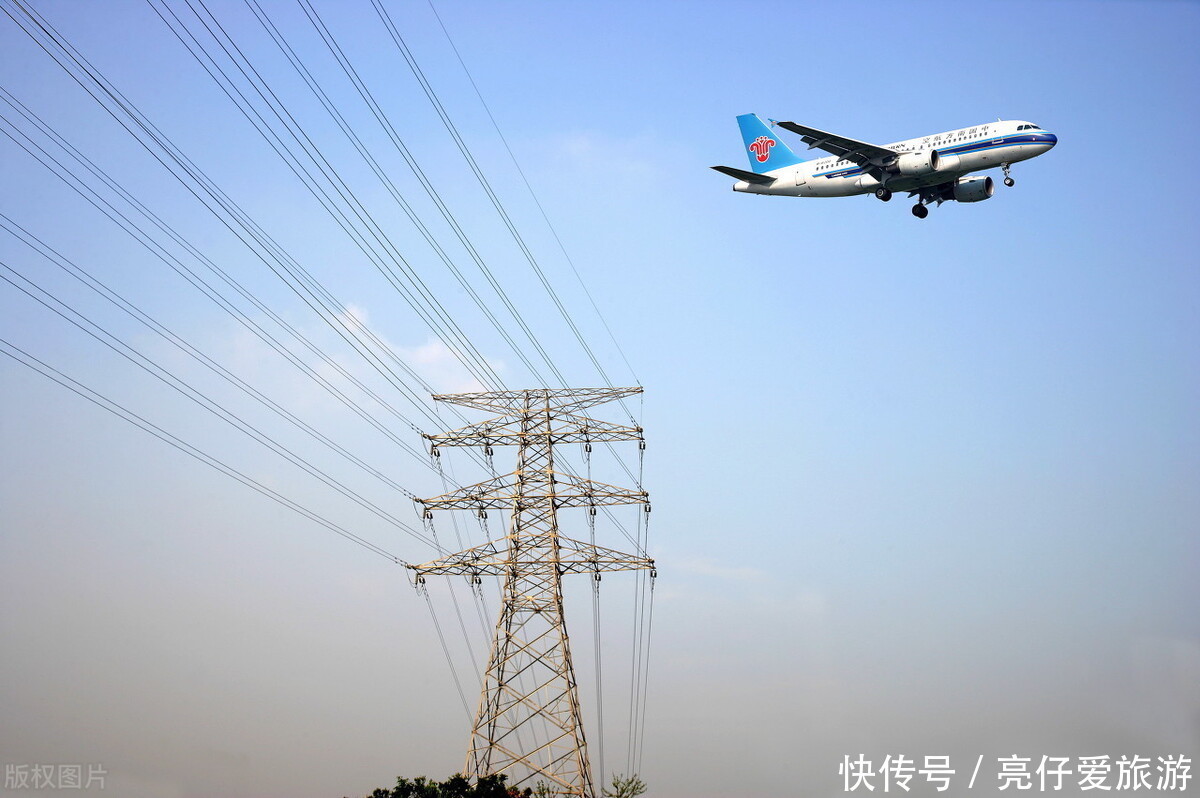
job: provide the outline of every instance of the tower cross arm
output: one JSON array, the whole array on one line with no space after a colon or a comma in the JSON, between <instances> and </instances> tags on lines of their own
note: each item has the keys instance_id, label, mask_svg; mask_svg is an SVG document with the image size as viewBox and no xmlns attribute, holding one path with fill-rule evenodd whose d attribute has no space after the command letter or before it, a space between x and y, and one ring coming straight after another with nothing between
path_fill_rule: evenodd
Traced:
<instances>
[{"instance_id":1,"label":"tower cross arm","mask_svg":"<svg viewBox=\"0 0 1200 798\"><path fill-rule=\"evenodd\" d=\"M627 489L592 480L584 479L572 476L555 484L553 499L555 507L560 508L636 504L649 505L649 494L644 491Z\"/></svg>"},{"instance_id":2,"label":"tower cross arm","mask_svg":"<svg viewBox=\"0 0 1200 798\"><path fill-rule=\"evenodd\" d=\"M406 566L417 575L505 576L514 568L543 562L542 556L532 553L528 562L523 559L518 549L510 554L504 540L490 542L422 564ZM639 570L655 570L655 560L646 557L629 554L560 536L558 555L555 562L560 573L594 573Z\"/></svg>"},{"instance_id":3,"label":"tower cross arm","mask_svg":"<svg viewBox=\"0 0 1200 798\"><path fill-rule=\"evenodd\" d=\"M655 561L650 558L628 554L570 538L560 537L559 564L561 573L581 573L609 571L655 570Z\"/></svg>"},{"instance_id":4,"label":"tower cross arm","mask_svg":"<svg viewBox=\"0 0 1200 798\"><path fill-rule=\"evenodd\" d=\"M513 473L475 484L462 487L439 496L414 500L426 510L469 509L483 510L511 508L518 491L518 484Z\"/></svg>"},{"instance_id":5,"label":"tower cross arm","mask_svg":"<svg viewBox=\"0 0 1200 798\"><path fill-rule=\"evenodd\" d=\"M461 488L433 498L414 500L428 510L467 509L483 510L494 509L519 509L523 506L549 501L556 508L585 507L633 504L649 504L648 492L628 489L555 471L553 481L544 486L547 492L535 495L524 493L519 474L515 473Z\"/></svg>"},{"instance_id":6,"label":"tower cross arm","mask_svg":"<svg viewBox=\"0 0 1200 798\"><path fill-rule=\"evenodd\" d=\"M507 414L521 413L531 400L538 406L568 410L577 410L642 393L641 386L617 388L544 389L432 395L434 400L476 409Z\"/></svg>"},{"instance_id":7,"label":"tower cross arm","mask_svg":"<svg viewBox=\"0 0 1200 798\"><path fill-rule=\"evenodd\" d=\"M521 445L534 440L555 444L617 442L621 441L642 440L643 428L636 426L623 426L585 417L568 414L561 414L556 417L548 430L528 431L520 418L497 417L447 432L424 436L434 446L466 446Z\"/></svg>"}]
</instances>

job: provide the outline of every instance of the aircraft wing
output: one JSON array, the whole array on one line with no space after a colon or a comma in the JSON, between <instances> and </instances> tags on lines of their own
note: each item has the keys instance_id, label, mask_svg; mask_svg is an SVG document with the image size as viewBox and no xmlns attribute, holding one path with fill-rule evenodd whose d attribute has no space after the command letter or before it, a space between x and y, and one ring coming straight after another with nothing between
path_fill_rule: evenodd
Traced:
<instances>
[{"instance_id":1,"label":"aircraft wing","mask_svg":"<svg viewBox=\"0 0 1200 798\"><path fill-rule=\"evenodd\" d=\"M829 133L788 121L773 123L778 126L800 135L810 148L817 148L865 167L882 167L896 157L896 153L890 149Z\"/></svg>"}]
</instances>

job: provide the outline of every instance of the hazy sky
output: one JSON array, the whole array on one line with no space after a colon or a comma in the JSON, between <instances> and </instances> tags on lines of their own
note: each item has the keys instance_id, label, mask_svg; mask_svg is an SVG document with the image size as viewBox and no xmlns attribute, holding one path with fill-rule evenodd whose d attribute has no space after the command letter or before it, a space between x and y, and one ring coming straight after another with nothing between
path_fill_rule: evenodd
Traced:
<instances>
[{"instance_id":1,"label":"hazy sky","mask_svg":"<svg viewBox=\"0 0 1200 798\"><path fill-rule=\"evenodd\" d=\"M1189 159L1199 125L1200 5L1184 2L902 4L437 2L436 8L630 365L613 344L541 216L426 3L387 3L400 33L614 384L644 384L644 401L629 404L646 428L645 484L654 499L649 548L659 564L641 775L661 798L843 794L842 757L949 755L958 775L945 795L996 794L999 756L1200 756L1200 209ZM427 607L398 566L247 488L3 356L0 363L0 763L102 765L108 794L140 798L325 798L365 793L402 775L447 776L462 767L469 725ZM31 3L183 152L344 304L441 392L469 389L473 382L220 90L147 2ZM438 475L294 369L12 141L21 129L58 158L63 152L1 100L0 213L415 495L442 493ZM1031 120L1060 136L1053 152L1013 168L1016 185L983 204L945 204L919 222L902 199L805 200L737 195L710 164L747 165L734 116L749 111L879 143L1005 118ZM281 281L6 16L0 16L0 85L289 324L311 337L412 422L377 412L394 437L416 448L430 421L352 353ZM287 497L409 562L436 553L232 429L11 285L0 281L0 338ZM398 133L571 385L603 383L502 224L367 0L312 0ZM241 1L207 5L509 388L536 383L322 110ZM0 277L21 274L415 528L413 503L258 406L1 229ZM463 274L517 338L515 325L294 2L262 4ZM626 769L633 578L611 575L602 585L605 770ZM459 584L468 648L444 585L430 591L470 706L486 636ZM600 751L588 585L572 583L567 605L595 765ZM448 548L480 542L480 528L436 522ZM488 476L462 452L445 454L462 484ZM595 462L597 479L630 482L606 453ZM200 262L156 230L153 238L197 270ZM604 522L600 543L629 549L619 530ZM583 517L563 513L564 533L584 537ZM75 165L72 170L124 209L114 193ZM183 1L169 6L196 31L200 26ZM965 782L980 755L985 760L973 790Z\"/></svg>"}]
</instances>

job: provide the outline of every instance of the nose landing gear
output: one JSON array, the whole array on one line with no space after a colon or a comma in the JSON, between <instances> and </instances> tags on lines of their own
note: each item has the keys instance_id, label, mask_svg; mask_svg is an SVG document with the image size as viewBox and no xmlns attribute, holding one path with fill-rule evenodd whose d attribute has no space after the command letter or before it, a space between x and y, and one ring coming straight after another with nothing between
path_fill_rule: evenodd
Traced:
<instances>
[{"instance_id":1,"label":"nose landing gear","mask_svg":"<svg viewBox=\"0 0 1200 798\"><path fill-rule=\"evenodd\" d=\"M893 192L885 187L881 187L876 189L874 193L875 197L881 201L886 202L890 201L893 195Z\"/></svg>"},{"instance_id":2,"label":"nose landing gear","mask_svg":"<svg viewBox=\"0 0 1200 798\"><path fill-rule=\"evenodd\" d=\"M1003 182L1008 187L1012 187L1015 183L1014 179L1010 175L1010 163L1002 163L1001 166L1005 176Z\"/></svg>"}]
</instances>

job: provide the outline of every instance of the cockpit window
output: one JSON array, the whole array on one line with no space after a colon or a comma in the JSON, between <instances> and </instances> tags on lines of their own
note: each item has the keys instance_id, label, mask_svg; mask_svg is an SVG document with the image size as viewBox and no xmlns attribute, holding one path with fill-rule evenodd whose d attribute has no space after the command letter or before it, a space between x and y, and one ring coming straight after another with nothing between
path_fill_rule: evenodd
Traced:
<instances>
[{"instance_id":1,"label":"cockpit window","mask_svg":"<svg viewBox=\"0 0 1200 798\"><path fill-rule=\"evenodd\" d=\"M1038 130L1042 129L1039 126L1031 124L1023 124L1018 127L1018 131L1023 130Z\"/></svg>"}]
</instances>

